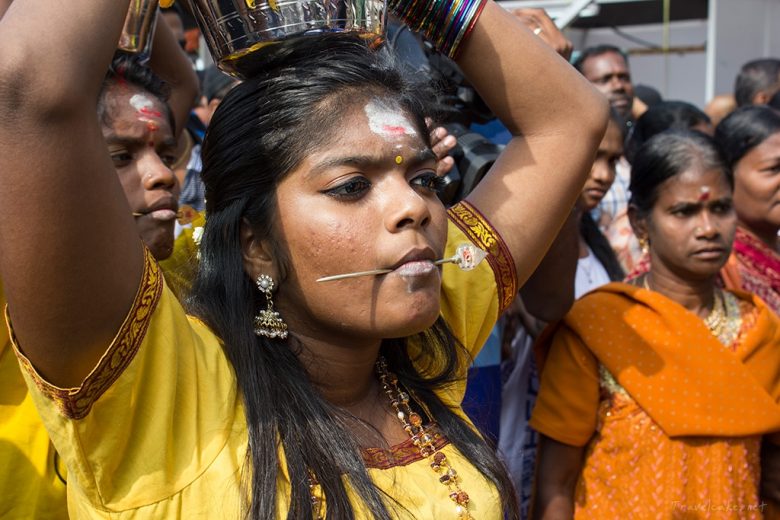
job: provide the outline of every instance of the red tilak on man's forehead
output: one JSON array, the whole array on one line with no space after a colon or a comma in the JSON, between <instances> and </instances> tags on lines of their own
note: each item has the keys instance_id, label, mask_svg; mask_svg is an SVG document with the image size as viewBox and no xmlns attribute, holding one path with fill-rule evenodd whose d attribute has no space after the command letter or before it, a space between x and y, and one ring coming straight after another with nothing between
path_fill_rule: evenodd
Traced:
<instances>
[{"instance_id":1,"label":"red tilak on man's forehead","mask_svg":"<svg viewBox=\"0 0 780 520\"><path fill-rule=\"evenodd\" d=\"M392 135L403 135L407 133L406 127L394 125L390 125L384 124L386 125L382 125L382 128L385 133Z\"/></svg>"},{"instance_id":2,"label":"red tilak on man's forehead","mask_svg":"<svg viewBox=\"0 0 780 520\"><path fill-rule=\"evenodd\" d=\"M143 107L138 110L141 114L148 116L152 116L154 117L161 118L162 117L162 113L158 111L151 109L147 107Z\"/></svg>"},{"instance_id":3,"label":"red tilak on man's forehead","mask_svg":"<svg viewBox=\"0 0 780 520\"><path fill-rule=\"evenodd\" d=\"M711 192L709 187L705 186L701 188L700 189L700 195L698 199L701 202L705 202L709 200L711 196Z\"/></svg>"}]
</instances>

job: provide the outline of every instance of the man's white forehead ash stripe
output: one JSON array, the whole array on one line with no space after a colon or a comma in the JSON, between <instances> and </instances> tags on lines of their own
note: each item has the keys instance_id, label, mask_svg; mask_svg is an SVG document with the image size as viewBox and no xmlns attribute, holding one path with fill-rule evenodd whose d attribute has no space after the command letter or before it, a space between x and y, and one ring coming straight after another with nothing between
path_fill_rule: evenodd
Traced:
<instances>
[{"instance_id":1,"label":"man's white forehead ash stripe","mask_svg":"<svg viewBox=\"0 0 780 520\"><path fill-rule=\"evenodd\" d=\"M145 95L141 94L135 94L130 98L129 102L132 107L137 111L141 111L145 109L150 109L154 107L154 103L150 98Z\"/></svg>"},{"instance_id":2,"label":"man's white forehead ash stripe","mask_svg":"<svg viewBox=\"0 0 780 520\"><path fill-rule=\"evenodd\" d=\"M416 135L416 130L414 126L403 113L398 106L394 106L380 100L374 99L367 104L364 109L367 117L370 129L376 134L387 140L391 140L406 135Z\"/></svg>"}]
</instances>

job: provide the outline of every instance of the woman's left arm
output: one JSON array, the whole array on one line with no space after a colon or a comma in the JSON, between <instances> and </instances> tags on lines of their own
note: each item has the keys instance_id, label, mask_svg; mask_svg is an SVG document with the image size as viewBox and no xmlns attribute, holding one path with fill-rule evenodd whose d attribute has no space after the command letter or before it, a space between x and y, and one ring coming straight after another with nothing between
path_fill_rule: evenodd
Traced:
<instances>
[{"instance_id":1,"label":"woman's left arm","mask_svg":"<svg viewBox=\"0 0 780 520\"><path fill-rule=\"evenodd\" d=\"M186 124L190 111L195 104L199 91L199 81L192 64L186 54L180 46L163 16L158 16L157 25L153 41L149 67L169 85L170 91L168 102L175 124L175 131L176 137L180 136Z\"/></svg>"},{"instance_id":2,"label":"woman's left arm","mask_svg":"<svg viewBox=\"0 0 780 520\"><path fill-rule=\"evenodd\" d=\"M518 19L493 2L488 2L468 40L464 42L458 63L490 108L515 136L489 172L467 199L483 213L503 237L515 261L519 284L524 283L542 259L572 208L588 174L597 148L605 129L608 113L607 100L588 81ZM539 22L541 31L557 31L549 18L545 17Z\"/></svg>"}]
</instances>

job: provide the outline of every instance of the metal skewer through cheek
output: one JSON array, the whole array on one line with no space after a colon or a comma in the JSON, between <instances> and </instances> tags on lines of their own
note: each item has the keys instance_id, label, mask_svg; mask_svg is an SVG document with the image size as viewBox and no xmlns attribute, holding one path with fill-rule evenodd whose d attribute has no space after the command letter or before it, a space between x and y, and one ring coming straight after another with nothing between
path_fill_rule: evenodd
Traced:
<instances>
[{"instance_id":1,"label":"metal skewer through cheek","mask_svg":"<svg viewBox=\"0 0 780 520\"><path fill-rule=\"evenodd\" d=\"M147 213L135 212L134 211L131 215L134 217L141 217L147 215ZM176 214L177 219L178 218L180 218L183 216L183 212L182 211L178 211Z\"/></svg>"},{"instance_id":2,"label":"metal skewer through cheek","mask_svg":"<svg viewBox=\"0 0 780 520\"><path fill-rule=\"evenodd\" d=\"M472 244L461 244L456 248L456 253L453 257L440 259L432 262L435 265L441 265L447 263L456 263L463 271L468 271L472 270L487 256L487 252L483 251ZM356 272L322 277L316 280L318 282L326 282L358 277L387 274L394 270L385 268L366 271Z\"/></svg>"},{"instance_id":3,"label":"metal skewer through cheek","mask_svg":"<svg viewBox=\"0 0 780 520\"><path fill-rule=\"evenodd\" d=\"M323 277L316 280L318 282L325 282L364 276L387 274L393 271L393 269L375 269L375 270L356 272L337 275ZM441 259L433 262L434 265L440 265L446 263L456 263L460 260L456 257Z\"/></svg>"}]
</instances>

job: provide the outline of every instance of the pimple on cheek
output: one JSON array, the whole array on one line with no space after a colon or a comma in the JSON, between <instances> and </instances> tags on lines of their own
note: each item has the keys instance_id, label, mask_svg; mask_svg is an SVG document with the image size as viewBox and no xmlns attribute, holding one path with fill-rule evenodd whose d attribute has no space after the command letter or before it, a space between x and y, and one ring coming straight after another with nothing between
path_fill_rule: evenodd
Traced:
<instances>
[{"instance_id":1,"label":"pimple on cheek","mask_svg":"<svg viewBox=\"0 0 780 520\"><path fill-rule=\"evenodd\" d=\"M302 256L308 257L308 260L315 269L323 270L323 275L342 271L338 269L350 268L352 264L361 264L366 261L367 250L368 246L361 234L357 232L356 226L339 223L330 225L324 224L318 228L310 229L306 235L304 250Z\"/></svg>"}]
</instances>

